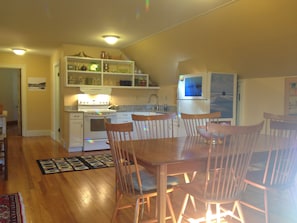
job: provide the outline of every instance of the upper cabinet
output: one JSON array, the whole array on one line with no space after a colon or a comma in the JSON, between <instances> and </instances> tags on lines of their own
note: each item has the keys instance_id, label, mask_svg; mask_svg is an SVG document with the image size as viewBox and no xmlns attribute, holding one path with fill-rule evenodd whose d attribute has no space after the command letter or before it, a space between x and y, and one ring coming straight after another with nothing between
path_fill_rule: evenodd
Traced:
<instances>
[{"instance_id":1,"label":"upper cabinet","mask_svg":"<svg viewBox=\"0 0 297 223\"><path fill-rule=\"evenodd\" d=\"M151 88L157 89L160 87L153 87L149 85L149 74L135 74L134 69L135 64L134 61L124 60L103 59L95 58L82 57L72 56L65 56L66 70L66 86L71 87L99 86L103 86L115 88L139 88L137 89L146 88L144 89Z\"/></svg>"}]
</instances>

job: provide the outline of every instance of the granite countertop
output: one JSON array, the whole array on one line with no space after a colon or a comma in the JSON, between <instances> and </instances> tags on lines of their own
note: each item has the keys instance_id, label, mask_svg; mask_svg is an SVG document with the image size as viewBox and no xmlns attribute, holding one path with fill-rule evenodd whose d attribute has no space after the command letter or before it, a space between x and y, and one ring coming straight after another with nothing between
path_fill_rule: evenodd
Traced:
<instances>
[{"instance_id":1,"label":"granite countertop","mask_svg":"<svg viewBox=\"0 0 297 223\"><path fill-rule=\"evenodd\" d=\"M117 111L115 112L150 112L169 113L176 112L176 106L168 106L160 105L157 107L154 105L149 104L147 105L112 105L111 108L115 110ZM83 112L78 110L77 106L65 106L64 109L65 112Z\"/></svg>"},{"instance_id":2,"label":"granite countertop","mask_svg":"<svg viewBox=\"0 0 297 223\"><path fill-rule=\"evenodd\" d=\"M164 113L171 112L169 113L176 112L176 106L169 106L159 105L158 108L154 105L149 104L147 105L121 105L117 106L117 112L157 112Z\"/></svg>"}]
</instances>

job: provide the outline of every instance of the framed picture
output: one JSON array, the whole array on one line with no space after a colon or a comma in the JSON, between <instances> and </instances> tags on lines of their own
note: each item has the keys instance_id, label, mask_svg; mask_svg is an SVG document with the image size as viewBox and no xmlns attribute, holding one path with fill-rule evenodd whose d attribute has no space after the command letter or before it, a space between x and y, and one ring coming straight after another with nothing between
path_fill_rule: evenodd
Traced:
<instances>
[{"instance_id":1,"label":"framed picture","mask_svg":"<svg viewBox=\"0 0 297 223\"><path fill-rule=\"evenodd\" d=\"M46 78L28 78L28 89L31 91L42 91L46 90Z\"/></svg>"}]
</instances>

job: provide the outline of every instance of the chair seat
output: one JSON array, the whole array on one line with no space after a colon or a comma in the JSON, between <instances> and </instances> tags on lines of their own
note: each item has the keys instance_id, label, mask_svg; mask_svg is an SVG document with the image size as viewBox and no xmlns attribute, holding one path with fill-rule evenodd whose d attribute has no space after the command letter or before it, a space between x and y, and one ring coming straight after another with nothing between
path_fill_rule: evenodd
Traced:
<instances>
[{"instance_id":1,"label":"chair seat","mask_svg":"<svg viewBox=\"0 0 297 223\"><path fill-rule=\"evenodd\" d=\"M153 175L144 170L140 171L140 173L139 171L142 182L142 190L143 192L147 192L152 191L157 189L156 182L156 177ZM179 182L177 177L172 176L168 176L167 179L167 186L170 187L178 185ZM132 172L133 182L134 188L138 191L140 190L135 171L133 174Z\"/></svg>"}]
</instances>

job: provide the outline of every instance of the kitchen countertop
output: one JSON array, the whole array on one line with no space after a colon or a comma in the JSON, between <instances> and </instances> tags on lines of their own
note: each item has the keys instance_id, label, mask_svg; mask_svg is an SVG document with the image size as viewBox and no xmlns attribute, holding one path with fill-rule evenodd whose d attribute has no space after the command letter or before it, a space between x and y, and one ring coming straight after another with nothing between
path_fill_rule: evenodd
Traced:
<instances>
[{"instance_id":1,"label":"kitchen countertop","mask_svg":"<svg viewBox=\"0 0 297 223\"><path fill-rule=\"evenodd\" d=\"M117 112L152 112L165 113L169 113L176 112L176 106L165 106L167 107L166 110L164 105L159 105L157 110L156 108L156 105L153 105L149 104L147 105L121 105L117 106Z\"/></svg>"},{"instance_id":2,"label":"kitchen countertop","mask_svg":"<svg viewBox=\"0 0 297 223\"><path fill-rule=\"evenodd\" d=\"M148 112L167 113L171 113L176 112L176 106L167 106L167 109L163 109L165 108L164 105L159 105L159 109L157 110L154 105L148 104L150 105L122 105L114 106L116 112ZM65 106L64 111L67 112L83 112L78 110L77 106Z\"/></svg>"}]
</instances>

